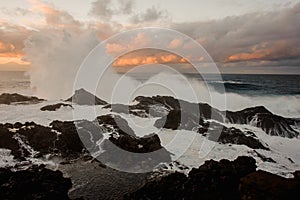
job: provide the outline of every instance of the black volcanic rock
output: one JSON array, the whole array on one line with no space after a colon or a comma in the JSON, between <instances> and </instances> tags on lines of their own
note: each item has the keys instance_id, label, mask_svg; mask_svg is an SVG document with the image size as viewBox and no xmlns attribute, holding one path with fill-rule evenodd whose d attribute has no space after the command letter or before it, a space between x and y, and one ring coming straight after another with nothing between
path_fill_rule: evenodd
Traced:
<instances>
[{"instance_id":1,"label":"black volcanic rock","mask_svg":"<svg viewBox=\"0 0 300 200\"><path fill-rule=\"evenodd\" d=\"M192 169L188 175L188 177L177 172L166 176L160 177L152 181L147 183L140 189L132 193L125 196L125 199L239 199L240 195L238 189L240 181L240 178L255 171L256 167L254 159L249 157L239 157L234 161L222 160L218 162L213 160L207 161L197 169Z\"/></svg>"},{"instance_id":2,"label":"black volcanic rock","mask_svg":"<svg viewBox=\"0 0 300 200\"><path fill-rule=\"evenodd\" d=\"M214 141L219 142L225 144L232 144L245 145L253 149L261 149L268 150L270 149L266 147L255 137L254 133L248 131L247 133L242 132L241 130L233 127L228 127L230 128L221 125L217 123L213 123L217 125L214 126L210 124L210 129L213 129L207 131L208 139Z\"/></svg>"},{"instance_id":3,"label":"black volcanic rock","mask_svg":"<svg viewBox=\"0 0 300 200\"><path fill-rule=\"evenodd\" d=\"M105 130L110 133L108 139L109 140L104 140L101 146L105 151L96 158L103 163L108 163L123 169L131 169L136 168L137 170L141 169L150 171L161 162L165 162L167 163L171 162L171 158L170 154L166 149L162 147L159 137L155 134L151 134L143 137L138 137L134 134L133 130L129 127L127 121L117 115L107 115L103 116L97 117L97 121L101 127Z\"/></svg>"},{"instance_id":4,"label":"black volcanic rock","mask_svg":"<svg viewBox=\"0 0 300 200\"><path fill-rule=\"evenodd\" d=\"M129 126L126 120L117 115L105 115L97 117L94 121L83 120L62 122L60 121L53 121L49 127L42 126L32 122L9 124L0 124L0 148L9 149L16 159L25 160L28 158L40 158L47 155L54 156L59 156L67 161L74 159L81 158L89 153L94 154L105 164L107 162L112 162L120 166L129 167L137 166L142 167L146 166L147 168L152 169L161 162L171 162L170 154L166 149L162 147L158 136L153 134L143 137L137 137Z\"/></svg>"},{"instance_id":5,"label":"black volcanic rock","mask_svg":"<svg viewBox=\"0 0 300 200\"><path fill-rule=\"evenodd\" d=\"M135 136L134 132L129 126L127 121L120 116L118 115L113 115L110 114L108 115L99 116L96 118L96 122L100 125L104 127L105 129L109 129L111 132L115 132L123 134L127 134L133 136Z\"/></svg>"},{"instance_id":6,"label":"black volcanic rock","mask_svg":"<svg viewBox=\"0 0 300 200\"><path fill-rule=\"evenodd\" d=\"M0 148L7 149L11 150L12 155L16 158L19 159L24 159L24 157L28 156L29 152L25 149L22 149L19 145L18 141L14 138L13 139L14 133L10 132L8 128L9 127L6 123L6 125L0 124Z\"/></svg>"},{"instance_id":7,"label":"black volcanic rock","mask_svg":"<svg viewBox=\"0 0 300 200\"><path fill-rule=\"evenodd\" d=\"M76 122L71 121L69 122L53 121L50 125L54 130L60 133L62 133L57 136L57 140L55 142L55 148L59 154L64 157L78 157L84 153L85 151L85 147L80 138L75 125ZM89 136L88 134L88 138L90 138Z\"/></svg>"},{"instance_id":8,"label":"black volcanic rock","mask_svg":"<svg viewBox=\"0 0 300 200\"><path fill-rule=\"evenodd\" d=\"M8 93L4 93L0 95L0 104L7 104L7 105L15 103L30 104L34 104L39 103L45 100L41 99L40 99L36 97L32 97L24 96L16 93L10 94Z\"/></svg>"},{"instance_id":9,"label":"black volcanic rock","mask_svg":"<svg viewBox=\"0 0 300 200\"><path fill-rule=\"evenodd\" d=\"M55 111L61 108L62 107L68 107L73 108L72 105L69 104L59 103L58 104L50 105L45 106L40 109L42 111Z\"/></svg>"},{"instance_id":10,"label":"black volcanic rock","mask_svg":"<svg viewBox=\"0 0 300 200\"><path fill-rule=\"evenodd\" d=\"M156 127L163 127L173 129L173 130L178 128L191 130L197 126L202 124L204 120L214 120L222 123L227 122L235 124L249 124L260 128L265 132L270 135L293 138L298 137L300 133L296 127L299 127L300 123L299 119L286 118L276 115L275 115L262 106L250 108L235 112L231 111L221 111L207 104L199 103L191 103L183 100L179 100L169 96L157 96L149 97L137 96L134 101L138 103L137 104L126 106L128 105L116 104L106 106L106 108L111 108L112 111L122 113L131 114L142 117L146 117L150 116L155 117L161 117L161 119L156 122Z\"/></svg>"},{"instance_id":11,"label":"black volcanic rock","mask_svg":"<svg viewBox=\"0 0 300 200\"><path fill-rule=\"evenodd\" d=\"M100 99L94 95L87 91L83 89L78 89L80 90L76 90L74 95L66 100L64 101L70 102L77 103L75 104L82 105L104 105L109 104L103 100Z\"/></svg>"},{"instance_id":12,"label":"black volcanic rock","mask_svg":"<svg viewBox=\"0 0 300 200\"><path fill-rule=\"evenodd\" d=\"M252 125L260 128L265 132L270 135L285 137L291 138L298 137L299 135L299 131L298 131L291 126L298 126L299 120L294 119L290 119L275 115L265 108L266 107L261 106L257 106L259 107L254 107L235 112L228 111L226 112L226 116L227 120L231 123L240 124L250 124Z\"/></svg>"},{"instance_id":13,"label":"black volcanic rock","mask_svg":"<svg viewBox=\"0 0 300 200\"><path fill-rule=\"evenodd\" d=\"M206 161L203 165L198 168L193 168L186 177L183 173L174 172L168 175L155 178L136 191L129 194L125 195L124 199L136 200L137 199L185 199L190 200L205 199L203 200L221 199L236 200L241 199L246 200L251 199L260 200L267 199L271 200L288 199L296 199L300 194L300 185L299 172L295 172L295 178L291 179L284 178L264 171L256 171L256 166L255 161L253 158L242 156L233 161L225 160L220 160L219 162L212 160Z\"/></svg>"},{"instance_id":14,"label":"black volcanic rock","mask_svg":"<svg viewBox=\"0 0 300 200\"><path fill-rule=\"evenodd\" d=\"M28 157L34 157L36 158L44 156L48 154L61 156L65 158L69 158L81 156L85 149L79 137L73 122L67 123L55 121L50 124L54 127L47 127L37 124L33 122L27 122L24 124L19 123L11 124L0 124L0 148L10 149L12 154L16 159L20 159L24 160Z\"/></svg>"},{"instance_id":15,"label":"black volcanic rock","mask_svg":"<svg viewBox=\"0 0 300 200\"><path fill-rule=\"evenodd\" d=\"M232 127L226 127L216 122L205 122L203 119L196 116L191 113L188 113L184 111L176 110L171 110L166 116L159 119L155 122L154 126L161 128L165 128L175 130L180 130L180 129L197 131L199 133L206 136L209 140L226 144L232 144L245 145L253 149L262 149L269 150L268 148L261 144L261 142L256 138L255 134L249 131L245 133L239 129Z\"/></svg>"},{"instance_id":16,"label":"black volcanic rock","mask_svg":"<svg viewBox=\"0 0 300 200\"><path fill-rule=\"evenodd\" d=\"M208 126L208 123L205 123L203 119L196 113L192 113L184 111L178 110L170 110L168 114L160 119L157 120L154 125L155 126L159 128L165 128L175 130L179 129L190 130L194 130L194 129L199 127L200 126Z\"/></svg>"},{"instance_id":17,"label":"black volcanic rock","mask_svg":"<svg viewBox=\"0 0 300 200\"><path fill-rule=\"evenodd\" d=\"M270 200L274 200L297 199L300 195L300 180L296 178L292 179L288 179L260 170L247 175L241 179L239 187L239 191L242 199Z\"/></svg>"},{"instance_id":18,"label":"black volcanic rock","mask_svg":"<svg viewBox=\"0 0 300 200\"><path fill-rule=\"evenodd\" d=\"M69 199L68 194L69 189L73 186L69 178L64 178L62 173L59 171L52 171L44 167L46 166L33 166L26 170L18 171L14 172L9 169L0 169L0 199L12 200L17 199L42 199Z\"/></svg>"}]
</instances>

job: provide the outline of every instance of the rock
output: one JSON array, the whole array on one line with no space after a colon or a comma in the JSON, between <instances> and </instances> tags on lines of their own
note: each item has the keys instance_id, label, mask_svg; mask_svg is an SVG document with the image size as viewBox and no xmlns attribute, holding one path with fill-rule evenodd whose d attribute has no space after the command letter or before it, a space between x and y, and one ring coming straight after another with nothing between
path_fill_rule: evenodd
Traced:
<instances>
[{"instance_id":1,"label":"rock","mask_svg":"<svg viewBox=\"0 0 300 200\"><path fill-rule=\"evenodd\" d=\"M14 133L8 130L10 129L7 128L11 128L13 127L9 125L11 124L4 124L6 125L0 124L0 148L7 149L11 150L12 155L17 159L25 159L23 158L29 155L29 152L24 149L20 148L19 144L17 140L13 138Z\"/></svg>"},{"instance_id":2,"label":"rock","mask_svg":"<svg viewBox=\"0 0 300 200\"><path fill-rule=\"evenodd\" d=\"M56 121L51 124L55 127L47 127L30 122L26 122L25 124L18 123L12 124L0 124L0 148L10 149L15 158L24 160L28 157L33 157L38 158L44 156L48 154L61 156L65 158L69 158L76 157L80 156L83 152L84 148L80 139L76 131L72 130L71 125L66 123Z\"/></svg>"},{"instance_id":3,"label":"rock","mask_svg":"<svg viewBox=\"0 0 300 200\"><path fill-rule=\"evenodd\" d=\"M106 115L97 117L94 121L83 120L60 122L62 121L54 121L50 123L50 127L41 126L32 122L9 124L0 124L0 148L10 149L15 158L25 160L29 158L38 158L46 156L58 156L64 159L61 163L68 164L70 160L80 158L84 160L92 158L86 155L89 153L94 156L98 156L98 160L104 164L113 162L120 166L129 167L137 166L144 169L146 167L152 170L157 165L161 162L171 162L170 154L166 149L162 147L158 136L153 134L143 137L137 137L129 126L126 120L117 115Z\"/></svg>"},{"instance_id":4,"label":"rock","mask_svg":"<svg viewBox=\"0 0 300 200\"><path fill-rule=\"evenodd\" d=\"M74 123L85 123L85 121L79 122L75 122L71 121L67 122L53 121L50 125L54 130L60 133L55 143L55 147L60 155L65 158L75 158L79 157L83 154L86 153L84 144L83 144L76 127ZM89 139L90 137L89 133L86 131L81 131L82 137L83 138Z\"/></svg>"},{"instance_id":5,"label":"rock","mask_svg":"<svg viewBox=\"0 0 300 200\"><path fill-rule=\"evenodd\" d=\"M281 200L288 199L297 199L300 195L300 189L299 191L300 183L300 179L288 179L260 170L249 174L241 179L239 187L239 192L242 199L255 199L260 200L267 199L271 200L283 199Z\"/></svg>"},{"instance_id":6,"label":"rock","mask_svg":"<svg viewBox=\"0 0 300 200\"><path fill-rule=\"evenodd\" d=\"M89 92L83 89L78 89L80 90L76 90L74 95L66 100L65 101L74 103L80 105L104 105L109 104L103 100L102 100Z\"/></svg>"},{"instance_id":7,"label":"rock","mask_svg":"<svg viewBox=\"0 0 300 200\"><path fill-rule=\"evenodd\" d=\"M214 120L222 123L227 122L235 124L249 124L260 128L265 132L270 135L292 138L299 137L299 130L300 120L298 119L285 118L277 115L275 115L262 106L250 108L235 112L231 111L221 111L207 104L199 103L191 103L183 100L179 100L169 96L159 96L147 97L139 96L135 98L136 104L127 106L128 105L116 104L107 106L106 108L110 108L114 112L131 114L142 117L161 117L161 120L157 122L156 126L162 127L165 121L165 128L175 129L179 128L191 130L193 127L197 126L197 122L203 122L203 120Z\"/></svg>"},{"instance_id":8,"label":"rock","mask_svg":"<svg viewBox=\"0 0 300 200\"><path fill-rule=\"evenodd\" d=\"M55 111L61 108L62 107L68 107L73 108L72 105L69 104L59 103L58 104L50 105L45 106L40 109L42 111Z\"/></svg>"},{"instance_id":9,"label":"rock","mask_svg":"<svg viewBox=\"0 0 300 200\"><path fill-rule=\"evenodd\" d=\"M104 126L102 127L111 131L111 132L115 132L135 136L134 132L129 126L127 121L120 116L118 115L110 115L111 114L107 115L99 116L96 118L96 123L97 123L102 126Z\"/></svg>"},{"instance_id":10,"label":"rock","mask_svg":"<svg viewBox=\"0 0 300 200\"><path fill-rule=\"evenodd\" d=\"M226 116L227 120L231 123L240 124L249 124L260 128L265 132L270 135L279 136L283 137L294 138L299 136L299 131L298 131L292 127L294 126L298 126L299 122L299 120L281 117L282 116L275 115L265 108L266 107L260 106L256 106L258 107L247 108L243 110L235 112L228 111L226 112Z\"/></svg>"},{"instance_id":11,"label":"rock","mask_svg":"<svg viewBox=\"0 0 300 200\"><path fill-rule=\"evenodd\" d=\"M234 161L222 160L218 162L213 160L207 161L197 169L192 169L187 177L183 174L176 172L156 179L145 184L143 187L136 191L125 196L124 199L239 199L239 195L238 187L240 182L240 178L255 171L256 167L254 159L249 157L239 157Z\"/></svg>"},{"instance_id":12,"label":"rock","mask_svg":"<svg viewBox=\"0 0 300 200\"><path fill-rule=\"evenodd\" d=\"M277 162L273 159L269 157L267 157L261 154L256 151L254 151L259 158L264 162L276 163Z\"/></svg>"},{"instance_id":13,"label":"rock","mask_svg":"<svg viewBox=\"0 0 300 200\"><path fill-rule=\"evenodd\" d=\"M299 179L300 181L300 171L295 171L293 174L295 179Z\"/></svg>"},{"instance_id":14,"label":"rock","mask_svg":"<svg viewBox=\"0 0 300 200\"><path fill-rule=\"evenodd\" d=\"M7 104L7 105L15 103L28 104L34 104L39 103L43 101L44 101L44 99L40 99L36 97L31 97L25 96L15 93L11 94L7 93L4 93L0 95L0 104Z\"/></svg>"},{"instance_id":15,"label":"rock","mask_svg":"<svg viewBox=\"0 0 300 200\"><path fill-rule=\"evenodd\" d=\"M124 199L131 200L153 199L183 199L184 195L183 190L184 192L184 184L187 180L187 178L184 174L176 172L169 175L147 183L140 189L130 194L125 195Z\"/></svg>"},{"instance_id":16,"label":"rock","mask_svg":"<svg viewBox=\"0 0 300 200\"><path fill-rule=\"evenodd\" d=\"M199 127L199 125L207 125L201 117L194 113L188 113L184 111L178 110L171 110L168 114L160 119L157 120L154 125L155 126L159 128L165 128L174 130L181 129L188 130L192 130Z\"/></svg>"},{"instance_id":17,"label":"rock","mask_svg":"<svg viewBox=\"0 0 300 200\"><path fill-rule=\"evenodd\" d=\"M210 129L207 134L208 134L208 139L210 140L219 142L225 144L230 144L245 145L253 149L259 149L270 150L269 148L264 146L259 140L252 136L248 136L243 132L239 129L232 127L226 128L228 127L223 126L219 127L222 128L220 132L215 130L219 129L217 128L212 131ZM211 132L215 132L216 131L217 132L215 135Z\"/></svg>"},{"instance_id":18,"label":"rock","mask_svg":"<svg viewBox=\"0 0 300 200\"><path fill-rule=\"evenodd\" d=\"M69 189L73 186L69 178L64 178L62 173L59 171L54 171L47 169L43 166L33 166L26 170L18 171L14 172L9 169L0 169L0 199L37 199L69 199L68 194Z\"/></svg>"},{"instance_id":19,"label":"rock","mask_svg":"<svg viewBox=\"0 0 300 200\"><path fill-rule=\"evenodd\" d=\"M233 127L226 127L216 122L205 122L200 116L200 118L196 116L192 113L188 113L184 111L175 110L171 110L166 116L159 119L155 122L154 126L161 128L166 128L174 130L178 130L182 129L187 130L192 130L196 131L201 134L207 136L208 139L212 141L219 142L225 144L232 144L245 145L253 149L263 149L268 150L270 149L261 144L259 140L254 137L256 137L254 133L248 131L247 133L242 132L241 130Z\"/></svg>"}]
</instances>

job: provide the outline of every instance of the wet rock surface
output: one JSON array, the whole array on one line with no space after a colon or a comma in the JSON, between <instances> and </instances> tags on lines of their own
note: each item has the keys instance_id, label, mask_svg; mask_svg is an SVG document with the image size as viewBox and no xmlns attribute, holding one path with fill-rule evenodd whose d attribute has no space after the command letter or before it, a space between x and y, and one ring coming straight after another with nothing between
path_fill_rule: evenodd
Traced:
<instances>
[{"instance_id":1,"label":"wet rock surface","mask_svg":"<svg viewBox=\"0 0 300 200\"><path fill-rule=\"evenodd\" d=\"M259 107L254 107L245 109L240 111L234 112L227 111L226 116L227 120L231 123L242 124L250 124L252 125L260 128L265 132L270 135L285 137L291 138L298 137L300 132L296 130L298 129L293 128L293 126L298 126L299 124L299 120L295 119L286 118L276 115L272 113L264 107L262 106L257 106Z\"/></svg>"},{"instance_id":2,"label":"wet rock surface","mask_svg":"<svg viewBox=\"0 0 300 200\"><path fill-rule=\"evenodd\" d=\"M137 137L132 129L128 125L127 121L119 116L115 115L106 115L98 117L93 121L82 120L74 121L54 121L47 127L32 122L28 122L24 124L19 123L11 124L0 124L0 148L9 149L16 160L26 160L29 158L42 158L50 155L50 157L57 156L64 159L70 160L82 157L87 154L91 154L98 158L103 164L108 163L113 163L114 165L126 168L134 168L138 169L147 167L150 171L161 162L171 162L170 154L166 149L162 147L159 137L154 134L150 134L144 137Z\"/></svg>"},{"instance_id":3,"label":"wet rock surface","mask_svg":"<svg viewBox=\"0 0 300 200\"><path fill-rule=\"evenodd\" d=\"M207 104L199 103L191 103L183 100L179 100L169 96L159 96L147 97L139 96L135 98L136 105L128 105L115 104L106 106L106 108L110 108L112 111L122 113L131 114L142 117L146 117L150 116L155 117L161 117L161 122L166 122L163 127L175 130L176 129L182 129L191 130L195 127L202 125L205 120L212 120L223 123L242 124L249 124L260 128L265 132L270 135L292 138L300 136L299 130L294 127L299 127L300 121L297 119L285 118L272 113L262 106L253 107L234 112L230 111L221 111ZM156 124L160 124L159 120Z\"/></svg>"},{"instance_id":4,"label":"wet rock surface","mask_svg":"<svg viewBox=\"0 0 300 200\"><path fill-rule=\"evenodd\" d=\"M256 137L254 133L250 132L251 131L244 132L239 129L232 127L227 127L217 122L211 121L212 122L205 121L201 118L197 117L188 113L184 113L180 111L175 110L171 110L166 116L161 118L156 121L154 125L159 128L165 128L175 130L182 129L186 130L195 131L205 136L210 140L224 144L232 144L245 145L253 149L263 149L268 150L268 148L261 143Z\"/></svg>"}]
</instances>

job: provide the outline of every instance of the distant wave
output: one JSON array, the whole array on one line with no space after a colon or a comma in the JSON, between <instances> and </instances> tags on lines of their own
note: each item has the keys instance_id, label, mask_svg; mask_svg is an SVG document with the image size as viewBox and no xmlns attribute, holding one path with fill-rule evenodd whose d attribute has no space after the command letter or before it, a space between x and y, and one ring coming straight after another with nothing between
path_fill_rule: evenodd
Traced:
<instances>
[{"instance_id":1,"label":"distant wave","mask_svg":"<svg viewBox=\"0 0 300 200\"><path fill-rule=\"evenodd\" d=\"M257 84L248 83L236 81L212 81L207 83L209 84L216 87L224 85L225 89L230 90L230 89L237 90L261 90L262 88L262 86Z\"/></svg>"}]
</instances>

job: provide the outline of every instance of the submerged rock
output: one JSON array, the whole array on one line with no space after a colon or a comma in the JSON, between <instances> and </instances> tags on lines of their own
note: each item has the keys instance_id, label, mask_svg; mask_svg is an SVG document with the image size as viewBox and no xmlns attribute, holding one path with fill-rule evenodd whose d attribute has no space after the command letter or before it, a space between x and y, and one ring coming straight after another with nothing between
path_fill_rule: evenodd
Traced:
<instances>
[{"instance_id":1,"label":"submerged rock","mask_svg":"<svg viewBox=\"0 0 300 200\"><path fill-rule=\"evenodd\" d=\"M40 109L42 111L55 111L61 108L62 107L68 107L73 108L72 105L69 104L59 103L58 104L50 105L45 106Z\"/></svg>"}]
</instances>

